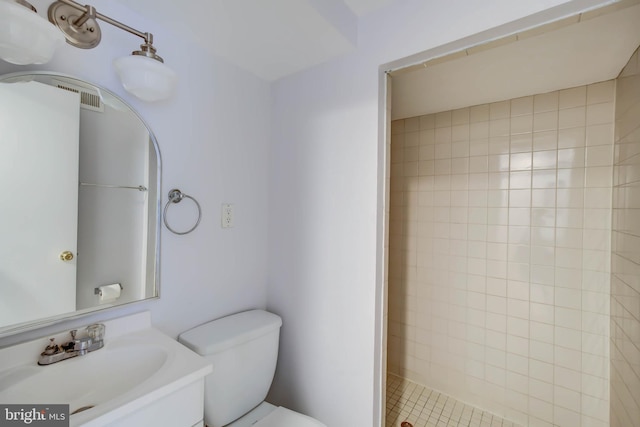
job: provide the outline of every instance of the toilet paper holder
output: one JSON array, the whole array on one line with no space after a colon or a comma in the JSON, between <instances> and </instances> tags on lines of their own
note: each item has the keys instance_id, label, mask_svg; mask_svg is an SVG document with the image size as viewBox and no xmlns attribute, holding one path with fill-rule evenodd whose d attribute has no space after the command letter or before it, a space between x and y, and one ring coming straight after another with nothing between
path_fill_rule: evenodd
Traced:
<instances>
[{"instance_id":1,"label":"toilet paper holder","mask_svg":"<svg viewBox=\"0 0 640 427\"><path fill-rule=\"evenodd\" d=\"M121 284L119 283L113 283L115 284L105 285L94 288L94 295L102 296L103 291L102 290L101 288L104 287L108 287L116 285L119 286L120 290L123 290L123 288Z\"/></svg>"}]
</instances>

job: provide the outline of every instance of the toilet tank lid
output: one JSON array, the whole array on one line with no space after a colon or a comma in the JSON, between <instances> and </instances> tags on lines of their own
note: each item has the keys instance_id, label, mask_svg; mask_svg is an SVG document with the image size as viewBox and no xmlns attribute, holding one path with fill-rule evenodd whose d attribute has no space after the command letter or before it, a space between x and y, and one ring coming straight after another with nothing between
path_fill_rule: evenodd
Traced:
<instances>
[{"instance_id":1,"label":"toilet tank lid","mask_svg":"<svg viewBox=\"0 0 640 427\"><path fill-rule=\"evenodd\" d=\"M202 356L212 355L232 347L254 339L266 334L282 325L281 317L263 310L250 310L220 318L201 325L180 334L177 340Z\"/></svg>"}]
</instances>

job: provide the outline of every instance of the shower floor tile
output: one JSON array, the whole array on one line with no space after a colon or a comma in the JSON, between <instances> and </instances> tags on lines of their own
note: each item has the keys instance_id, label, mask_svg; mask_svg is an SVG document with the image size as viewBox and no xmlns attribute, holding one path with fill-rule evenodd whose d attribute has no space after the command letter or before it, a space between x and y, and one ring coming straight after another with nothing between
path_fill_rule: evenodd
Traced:
<instances>
[{"instance_id":1,"label":"shower floor tile","mask_svg":"<svg viewBox=\"0 0 640 427\"><path fill-rule=\"evenodd\" d=\"M414 427L518 427L518 425L487 412L460 402L455 399L404 379L390 374L387 379L386 427L409 427L401 424L406 421Z\"/></svg>"}]
</instances>

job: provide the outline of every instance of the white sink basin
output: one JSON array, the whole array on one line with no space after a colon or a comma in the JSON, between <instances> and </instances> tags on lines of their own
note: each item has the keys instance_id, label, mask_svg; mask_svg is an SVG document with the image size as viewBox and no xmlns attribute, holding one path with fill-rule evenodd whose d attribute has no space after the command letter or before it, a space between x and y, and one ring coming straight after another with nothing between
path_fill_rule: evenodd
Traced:
<instances>
[{"instance_id":1,"label":"white sink basin","mask_svg":"<svg viewBox=\"0 0 640 427\"><path fill-rule=\"evenodd\" d=\"M46 366L31 365L18 367L4 374L9 378L0 377L0 402L7 403L44 402L51 404L70 404L70 414L83 408L94 407L115 397L124 390L131 390L139 386L155 374L167 361L167 350L158 346L145 347L138 345L125 346L108 344L102 349L77 357Z\"/></svg>"},{"instance_id":2,"label":"white sink basin","mask_svg":"<svg viewBox=\"0 0 640 427\"><path fill-rule=\"evenodd\" d=\"M0 370L0 401L4 404L70 404L70 426L93 426L106 425L178 390L210 373L212 368L205 359L192 352L174 340L147 325L131 332L131 319L125 327L116 320L106 323L105 346L98 350L46 366L36 365L37 357L48 340L44 339L0 350L0 360L9 361ZM148 317L148 312L137 316ZM56 342L65 341L64 337Z\"/></svg>"}]
</instances>

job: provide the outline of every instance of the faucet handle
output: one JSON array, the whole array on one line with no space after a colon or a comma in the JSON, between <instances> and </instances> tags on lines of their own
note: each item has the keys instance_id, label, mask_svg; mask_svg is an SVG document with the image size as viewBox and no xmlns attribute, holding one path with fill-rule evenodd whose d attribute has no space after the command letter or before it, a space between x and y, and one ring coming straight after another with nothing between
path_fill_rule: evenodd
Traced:
<instances>
[{"instance_id":1,"label":"faucet handle","mask_svg":"<svg viewBox=\"0 0 640 427\"><path fill-rule=\"evenodd\" d=\"M76 340L74 341L74 345L73 350L76 351L80 352L80 354L86 354L87 350L88 352L91 347L92 343L92 338L87 336Z\"/></svg>"},{"instance_id":2,"label":"faucet handle","mask_svg":"<svg viewBox=\"0 0 640 427\"><path fill-rule=\"evenodd\" d=\"M62 351L58 345L54 343L55 339L56 338L50 338L50 344L46 346L45 350L40 354L45 355L52 355L58 353Z\"/></svg>"},{"instance_id":3,"label":"faucet handle","mask_svg":"<svg viewBox=\"0 0 640 427\"><path fill-rule=\"evenodd\" d=\"M91 337L94 342L96 341L100 341L104 339L105 329L105 325L100 323L96 323L96 324L89 325L86 329L87 334Z\"/></svg>"},{"instance_id":4,"label":"faucet handle","mask_svg":"<svg viewBox=\"0 0 640 427\"><path fill-rule=\"evenodd\" d=\"M77 329L75 329L70 331L70 334L72 338L72 340L75 340L76 339Z\"/></svg>"}]
</instances>

